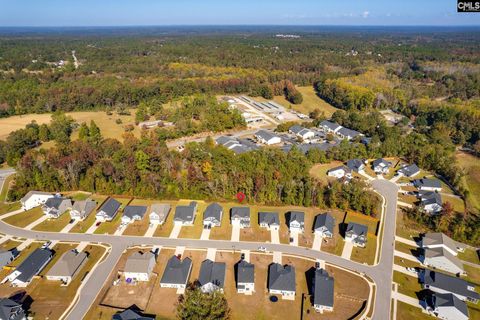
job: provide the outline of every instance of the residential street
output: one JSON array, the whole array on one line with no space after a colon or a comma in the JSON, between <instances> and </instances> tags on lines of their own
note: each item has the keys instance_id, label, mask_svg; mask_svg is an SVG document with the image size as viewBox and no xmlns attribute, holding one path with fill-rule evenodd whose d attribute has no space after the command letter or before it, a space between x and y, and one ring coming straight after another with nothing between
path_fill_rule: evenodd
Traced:
<instances>
[{"instance_id":1,"label":"residential street","mask_svg":"<svg viewBox=\"0 0 480 320\"><path fill-rule=\"evenodd\" d=\"M393 268L393 247L395 236L395 218L398 186L386 180L373 180L372 185L386 200L386 206L384 232L380 256L379 264L374 266L366 265L351 261L332 254L304 247L292 246L288 244L282 244L258 242L188 239L116 235L44 232L22 229L0 221L0 232L9 235L37 240L89 242L111 244L111 252L103 263L99 266L85 283L79 293L78 301L74 307L68 315L67 319L79 319L84 316L95 300L97 294L101 289L124 250L128 247L138 245L169 247L177 247L206 249L211 248L225 250L246 250L255 251L261 246L265 247L267 251L307 257L317 260L323 260L330 264L335 265L364 274L373 280L376 286L374 313L373 319L388 319L390 315L391 288Z\"/></svg>"}]
</instances>

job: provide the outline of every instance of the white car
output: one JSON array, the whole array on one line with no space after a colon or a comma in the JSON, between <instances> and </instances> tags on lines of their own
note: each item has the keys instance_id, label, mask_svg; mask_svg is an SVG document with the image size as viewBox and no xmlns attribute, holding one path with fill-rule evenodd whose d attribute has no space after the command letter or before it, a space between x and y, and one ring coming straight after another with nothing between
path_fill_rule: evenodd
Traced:
<instances>
[{"instance_id":1,"label":"white car","mask_svg":"<svg viewBox=\"0 0 480 320\"><path fill-rule=\"evenodd\" d=\"M266 252L266 248L262 246L260 246L259 248L258 246L258 251L262 252Z\"/></svg>"}]
</instances>

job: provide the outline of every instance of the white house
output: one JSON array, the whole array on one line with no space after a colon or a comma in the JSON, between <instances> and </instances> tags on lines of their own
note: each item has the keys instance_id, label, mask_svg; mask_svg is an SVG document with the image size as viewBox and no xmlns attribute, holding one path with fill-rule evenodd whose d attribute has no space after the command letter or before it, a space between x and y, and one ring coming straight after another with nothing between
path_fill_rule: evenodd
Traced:
<instances>
[{"instance_id":1,"label":"white house","mask_svg":"<svg viewBox=\"0 0 480 320\"><path fill-rule=\"evenodd\" d=\"M269 230L279 230L280 226L279 216L277 212L259 212L258 214L259 224L260 226Z\"/></svg>"},{"instance_id":2,"label":"white house","mask_svg":"<svg viewBox=\"0 0 480 320\"><path fill-rule=\"evenodd\" d=\"M322 237L323 238L332 238L333 236L335 221L333 217L330 213L322 213L324 214L320 214L315 217L314 228L314 233Z\"/></svg>"},{"instance_id":3,"label":"white house","mask_svg":"<svg viewBox=\"0 0 480 320\"><path fill-rule=\"evenodd\" d=\"M250 227L250 208L248 207L234 207L232 208L231 209L231 224L240 226L240 228L246 228Z\"/></svg>"},{"instance_id":4,"label":"white house","mask_svg":"<svg viewBox=\"0 0 480 320\"><path fill-rule=\"evenodd\" d=\"M146 252L144 253L140 252L136 252L129 256L126 262L124 270L124 275L125 279L131 279L137 281L150 281L150 276L156 263L155 259L155 255L151 252Z\"/></svg>"},{"instance_id":5,"label":"white house","mask_svg":"<svg viewBox=\"0 0 480 320\"><path fill-rule=\"evenodd\" d=\"M223 213L223 208L217 203L213 203L208 206L204 212L203 223L204 226L207 226L211 227L216 226L220 226L221 224Z\"/></svg>"},{"instance_id":6,"label":"white house","mask_svg":"<svg viewBox=\"0 0 480 320\"><path fill-rule=\"evenodd\" d=\"M330 133L335 134L343 127L336 123L325 120L319 124L319 128L323 130L326 133Z\"/></svg>"},{"instance_id":7,"label":"white house","mask_svg":"<svg viewBox=\"0 0 480 320\"><path fill-rule=\"evenodd\" d=\"M388 174L389 171L392 165L392 163L382 158L381 158L374 160L372 164L374 172L377 174Z\"/></svg>"},{"instance_id":8,"label":"white house","mask_svg":"<svg viewBox=\"0 0 480 320\"><path fill-rule=\"evenodd\" d=\"M350 178L352 177L350 169L344 165L343 165L336 167L332 168L327 171L327 176L334 177L338 179L344 178L345 177Z\"/></svg>"},{"instance_id":9,"label":"white house","mask_svg":"<svg viewBox=\"0 0 480 320\"><path fill-rule=\"evenodd\" d=\"M304 127L297 125L295 125L289 128L289 132L295 135L305 141L310 139L314 137L315 135L315 133L311 130Z\"/></svg>"},{"instance_id":10,"label":"white house","mask_svg":"<svg viewBox=\"0 0 480 320\"><path fill-rule=\"evenodd\" d=\"M288 214L288 223L290 231L290 232L294 231L300 233L304 232L304 212L294 211L290 211Z\"/></svg>"},{"instance_id":11,"label":"white house","mask_svg":"<svg viewBox=\"0 0 480 320\"><path fill-rule=\"evenodd\" d=\"M432 267L432 268L441 270L455 274L463 274L465 273L462 262L441 246L437 248L428 248L424 249L424 256L423 263L428 266Z\"/></svg>"},{"instance_id":12,"label":"white house","mask_svg":"<svg viewBox=\"0 0 480 320\"><path fill-rule=\"evenodd\" d=\"M425 178L423 179L417 179L413 181L413 185L418 189L422 191L426 191L439 192L442 190L442 186L440 181L436 179L431 179Z\"/></svg>"},{"instance_id":13,"label":"white house","mask_svg":"<svg viewBox=\"0 0 480 320\"><path fill-rule=\"evenodd\" d=\"M124 208L123 213L121 220L123 224L131 223L142 220L145 215L147 210L147 206L139 206L129 205Z\"/></svg>"},{"instance_id":14,"label":"white house","mask_svg":"<svg viewBox=\"0 0 480 320\"><path fill-rule=\"evenodd\" d=\"M367 239L368 227L364 225L359 224L350 222L349 224L348 222L347 228L345 232L345 241L350 242L355 246L361 247L365 247L366 245Z\"/></svg>"},{"instance_id":15,"label":"white house","mask_svg":"<svg viewBox=\"0 0 480 320\"><path fill-rule=\"evenodd\" d=\"M253 294L255 292L254 269L254 265L242 259L237 265L237 292L249 295Z\"/></svg>"},{"instance_id":16,"label":"white house","mask_svg":"<svg viewBox=\"0 0 480 320\"><path fill-rule=\"evenodd\" d=\"M260 130L255 133L256 140L257 139L261 144L272 145L277 144L282 142L282 138L276 135L271 132L264 130Z\"/></svg>"},{"instance_id":17,"label":"white house","mask_svg":"<svg viewBox=\"0 0 480 320\"><path fill-rule=\"evenodd\" d=\"M22 205L22 209L26 211L38 206L45 204L45 202L49 199L54 197L54 195L50 193L46 192L36 191L29 191L20 201Z\"/></svg>"}]
</instances>

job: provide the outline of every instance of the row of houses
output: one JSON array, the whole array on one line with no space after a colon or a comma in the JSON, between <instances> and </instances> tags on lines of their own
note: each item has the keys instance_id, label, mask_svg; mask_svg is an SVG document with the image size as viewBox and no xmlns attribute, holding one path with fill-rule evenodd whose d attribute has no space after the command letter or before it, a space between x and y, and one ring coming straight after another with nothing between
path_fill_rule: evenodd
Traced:
<instances>
[{"instance_id":1,"label":"row of houses","mask_svg":"<svg viewBox=\"0 0 480 320\"><path fill-rule=\"evenodd\" d=\"M36 276L45 268L54 256L54 252L47 248L39 248L35 250L5 278L12 286L19 287L26 287L32 280ZM45 275L48 280L59 281L64 285L68 285L81 269L88 259L88 253L84 252L79 252L75 250L70 250L65 252Z\"/></svg>"},{"instance_id":2,"label":"row of houses","mask_svg":"<svg viewBox=\"0 0 480 320\"><path fill-rule=\"evenodd\" d=\"M267 287L270 294L281 295L283 299L294 299L296 294L295 266L289 265L282 265L278 263L273 263L269 266ZM193 264L191 259L187 257L183 259L179 256L174 255L168 260L160 281L160 287L164 288L185 289L189 282ZM206 259L201 263L200 272L196 284L203 293L210 293L217 290L223 292L225 286L226 264ZM320 312L327 311L333 311L334 291L334 281L324 269L316 268L312 291L314 295L313 303L316 310ZM129 256L125 265L124 275L127 281L149 281L155 264L155 255L150 252L144 253L136 252ZM235 266L237 293L249 295L255 293L255 265L242 259Z\"/></svg>"},{"instance_id":3,"label":"row of houses","mask_svg":"<svg viewBox=\"0 0 480 320\"><path fill-rule=\"evenodd\" d=\"M334 122L328 121L329 120L324 120L319 124L319 128L328 134L332 134L335 135L341 139L345 139L349 141L364 136L363 134L357 131L347 128L344 127Z\"/></svg>"},{"instance_id":4,"label":"row of houses","mask_svg":"<svg viewBox=\"0 0 480 320\"><path fill-rule=\"evenodd\" d=\"M465 251L464 245L459 243L442 233L436 232L438 233L427 233L423 236L421 245L423 250L423 255L422 259L424 264L432 268L437 269L459 275L464 275L465 273L462 262L457 257L458 253Z\"/></svg>"}]
</instances>

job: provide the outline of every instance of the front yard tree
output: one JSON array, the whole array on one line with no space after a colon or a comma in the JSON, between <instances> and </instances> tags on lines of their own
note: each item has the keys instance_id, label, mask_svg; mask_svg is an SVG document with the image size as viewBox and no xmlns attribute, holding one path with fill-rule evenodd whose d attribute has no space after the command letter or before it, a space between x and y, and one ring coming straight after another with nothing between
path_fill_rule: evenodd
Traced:
<instances>
[{"instance_id":1,"label":"front yard tree","mask_svg":"<svg viewBox=\"0 0 480 320\"><path fill-rule=\"evenodd\" d=\"M186 290L185 294L179 297L177 308L177 319L186 320L195 320L199 319L206 320L212 320L229 319L230 315L230 310L226 299L223 293L216 291L209 293L204 293L198 288L191 287Z\"/></svg>"}]
</instances>

